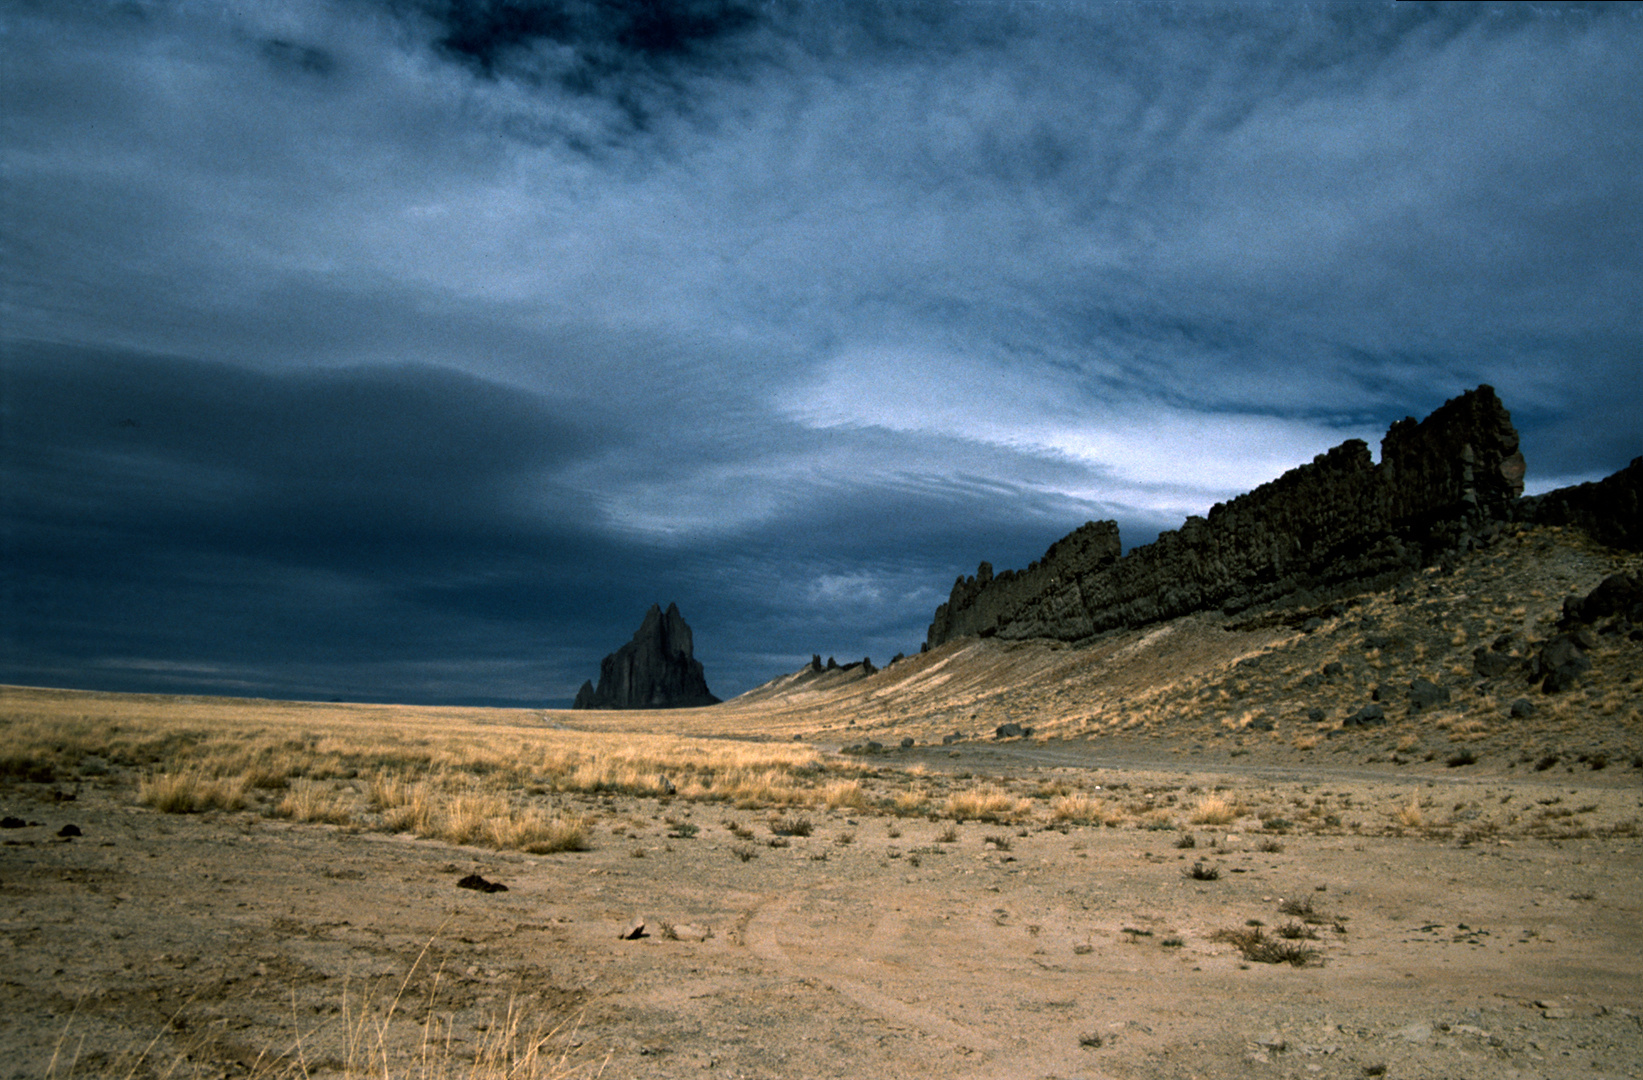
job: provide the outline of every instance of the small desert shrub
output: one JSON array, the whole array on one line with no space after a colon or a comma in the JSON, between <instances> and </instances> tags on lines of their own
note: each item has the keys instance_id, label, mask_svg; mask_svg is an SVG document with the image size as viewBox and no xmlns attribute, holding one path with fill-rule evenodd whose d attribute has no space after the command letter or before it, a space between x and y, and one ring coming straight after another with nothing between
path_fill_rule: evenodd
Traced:
<instances>
[{"instance_id":1,"label":"small desert shrub","mask_svg":"<svg viewBox=\"0 0 1643 1080\"><path fill-rule=\"evenodd\" d=\"M1199 861L1194 863L1190 870L1186 871L1186 875L1194 880L1205 881L1211 881L1218 880L1220 876L1220 871L1218 867L1212 866Z\"/></svg>"},{"instance_id":2,"label":"small desert shrub","mask_svg":"<svg viewBox=\"0 0 1643 1080\"><path fill-rule=\"evenodd\" d=\"M995 834L983 836L983 844L990 844L998 850L1002 852L1009 851L1011 847L1011 841L1009 837L1002 835Z\"/></svg>"},{"instance_id":3,"label":"small desert shrub","mask_svg":"<svg viewBox=\"0 0 1643 1080\"><path fill-rule=\"evenodd\" d=\"M1316 910L1312 897L1309 895L1301 899L1287 899L1280 903L1279 908L1280 913L1300 918L1304 922L1311 925L1320 925L1328 920L1324 915Z\"/></svg>"},{"instance_id":4,"label":"small desert shrub","mask_svg":"<svg viewBox=\"0 0 1643 1080\"><path fill-rule=\"evenodd\" d=\"M1478 759L1475 753L1468 749L1451 754L1446 761L1447 767L1454 768L1474 764Z\"/></svg>"},{"instance_id":5,"label":"small desert shrub","mask_svg":"<svg viewBox=\"0 0 1643 1080\"><path fill-rule=\"evenodd\" d=\"M1197 847L1196 837L1190 833L1186 833L1176 840L1174 846L1178 849L1193 849Z\"/></svg>"},{"instance_id":6,"label":"small desert shrub","mask_svg":"<svg viewBox=\"0 0 1643 1080\"><path fill-rule=\"evenodd\" d=\"M743 862L748 862L758 857L758 853L756 849L749 845L745 844L738 844L731 849L733 855Z\"/></svg>"},{"instance_id":7,"label":"small desert shrub","mask_svg":"<svg viewBox=\"0 0 1643 1080\"><path fill-rule=\"evenodd\" d=\"M1257 850L1266 853L1282 853L1284 850L1284 845L1279 841L1275 839L1266 839L1257 844Z\"/></svg>"},{"instance_id":8,"label":"small desert shrub","mask_svg":"<svg viewBox=\"0 0 1643 1080\"><path fill-rule=\"evenodd\" d=\"M1274 964L1286 963L1298 967L1305 966L1318 957L1318 950L1285 940L1271 938L1265 935L1260 926L1239 928L1229 928L1216 931L1210 936L1210 940L1232 944L1250 962Z\"/></svg>"},{"instance_id":9,"label":"small desert shrub","mask_svg":"<svg viewBox=\"0 0 1643 1080\"><path fill-rule=\"evenodd\" d=\"M943 832L937 836L936 843L957 843L959 839L959 833L955 827L950 826Z\"/></svg>"},{"instance_id":10,"label":"small desert shrub","mask_svg":"<svg viewBox=\"0 0 1643 1080\"><path fill-rule=\"evenodd\" d=\"M1425 824L1425 815L1417 796L1412 796L1409 803L1399 809L1396 816L1399 823L1406 827L1413 828L1422 828Z\"/></svg>"},{"instance_id":11,"label":"small desert shrub","mask_svg":"<svg viewBox=\"0 0 1643 1080\"><path fill-rule=\"evenodd\" d=\"M770 826L772 833L778 836L792 836L807 837L811 835L814 827L810 819L800 816L776 817L771 821Z\"/></svg>"},{"instance_id":12,"label":"small desert shrub","mask_svg":"<svg viewBox=\"0 0 1643 1080\"><path fill-rule=\"evenodd\" d=\"M847 846L853 843L856 837L854 832L847 831L837 835L834 840L835 844L841 846Z\"/></svg>"},{"instance_id":13,"label":"small desert shrub","mask_svg":"<svg viewBox=\"0 0 1643 1080\"><path fill-rule=\"evenodd\" d=\"M1199 799L1189 818L1191 824L1208 825L1224 825L1232 823L1239 816L1238 809L1232 802L1220 795L1206 795Z\"/></svg>"},{"instance_id":14,"label":"small desert shrub","mask_svg":"<svg viewBox=\"0 0 1643 1080\"><path fill-rule=\"evenodd\" d=\"M1317 940L1318 936L1317 932L1306 924L1295 921L1291 921L1275 929L1278 936L1288 940Z\"/></svg>"}]
</instances>

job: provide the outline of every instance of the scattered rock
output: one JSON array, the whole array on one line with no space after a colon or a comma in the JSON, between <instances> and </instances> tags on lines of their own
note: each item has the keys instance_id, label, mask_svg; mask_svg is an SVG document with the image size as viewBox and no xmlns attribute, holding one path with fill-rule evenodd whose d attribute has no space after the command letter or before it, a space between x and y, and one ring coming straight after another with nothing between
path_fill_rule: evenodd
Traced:
<instances>
[{"instance_id":1,"label":"scattered rock","mask_svg":"<svg viewBox=\"0 0 1643 1080\"><path fill-rule=\"evenodd\" d=\"M1626 574L1615 574L1608 577L1583 598L1568 598L1563 604L1563 619L1566 626L1594 622L1609 616L1622 616L1633 622L1643 622L1643 577Z\"/></svg>"},{"instance_id":2,"label":"scattered rock","mask_svg":"<svg viewBox=\"0 0 1643 1080\"><path fill-rule=\"evenodd\" d=\"M457 883L457 887L486 893L492 893L508 891L508 887L500 882L492 882L475 873L471 873L460 879Z\"/></svg>"},{"instance_id":3,"label":"scattered rock","mask_svg":"<svg viewBox=\"0 0 1643 1080\"><path fill-rule=\"evenodd\" d=\"M1317 707L1308 708L1307 715L1308 720L1317 723L1322 722L1326 719L1327 713L1323 708Z\"/></svg>"},{"instance_id":4,"label":"scattered rock","mask_svg":"<svg viewBox=\"0 0 1643 1080\"><path fill-rule=\"evenodd\" d=\"M953 743L962 741L964 737L963 733L956 730L948 735L943 736L942 741L943 745L950 745Z\"/></svg>"},{"instance_id":5,"label":"scattered rock","mask_svg":"<svg viewBox=\"0 0 1643 1080\"><path fill-rule=\"evenodd\" d=\"M1481 678L1495 678L1504 675L1511 670L1515 662L1510 655L1487 648L1481 647L1474 651L1474 670Z\"/></svg>"},{"instance_id":6,"label":"scattered rock","mask_svg":"<svg viewBox=\"0 0 1643 1080\"><path fill-rule=\"evenodd\" d=\"M1013 722L1007 722L995 728L995 738L1000 739L1031 736L1032 729Z\"/></svg>"},{"instance_id":7,"label":"scattered rock","mask_svg":"<svg viewBox=\"0 0 1643 1080\"><path fill-rule=\"evenodd\" d=\"M9 829L15 829L27 827L27 823L24 819L9 815L0 820L0 828Z\"/></svg>"},{"instance_id":8,"label":"scattered rock","mask_svg":"<svg viewBox=\"0 0 1643 1080\"><path fill-rule=\"evenodd\" d=\"M1526 698L1518 698L1510 704L1510 714L1512 718L1521 720L1532 718L1538 709L1535 704Z\"/></svg>"},{"instance_id":9,"label":"scattered rock","mask_svg":"<svg viewBox=\"0 0 1643 1080\"><path fill-rule=\"evenodd\" d=\"M77 825L71 823L65 825L58 831L57 836L65 838L79 837L84 835Z\"/></svg>"},{"instance_id":10,"label":"scattered rock","mask_svg":"<svg viewBox=\"0 0 1643 1080\"><path fill-rule=\"evenodd\" d=\"M1381 725L1387 723L1384 710L1379 704L1367 704L1343 720L1343 727L1363 727Z\"/></svg>"},{"instance_id":11,"label":"scattered rock","mask_svg":"<svg viewBox=\"0 0 1643 1080\"><path fill-rule=\"evenodd\" d=\"M705 941L712 936L711 930L705 928L687 924L677 924L672 927L672 937L678 941L699 942Z\"/></svg>"},{"instance_id":12,"label":"scattered rock","mask_svg":"<svg viewBox=\"0 0 1643 1080\"><path fill-rule=\"evenodd\" d=\"M915 746L915 740L911 737L903 737L900 742L900 749L909 749Z\"/></svg>"},{"instance_id":13,"label":"scattered rock","mask_svg":"<svg viewBox=\"0 0 1643 1080\"><path fill-rule=\"evenodd\" d=\"M1582 673L1590 669L1591 663L1576 635L1564 632L1551 639L1532 663L1530 673L1531 681L1539 681L1544 692L1548 694L1560 693L1574 687Z\"/></svg>"},{"instance_id":14,"label":"scattered rock","mask_svg":"<svg viewBox=\"0 0 1643 1080\"><path fill-rule=\"evenodd\" d=\"M619 934L619 940L636 940L648 936L646 920L642 917L637 917L629 922Z\"/></svg>"}]
</instances>

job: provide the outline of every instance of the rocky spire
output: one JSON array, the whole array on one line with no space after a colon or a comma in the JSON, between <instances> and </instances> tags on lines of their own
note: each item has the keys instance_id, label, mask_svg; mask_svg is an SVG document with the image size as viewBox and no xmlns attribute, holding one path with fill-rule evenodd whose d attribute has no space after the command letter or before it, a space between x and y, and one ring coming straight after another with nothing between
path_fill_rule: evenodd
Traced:
<instances>
[{"instance_id":1,"label":"rocky spire","mask_svg":"<svg viewBox=\"0 0 1643 1080\"><path fill-rule=\"evenodd\" d=\"M720 700L707 689L703 665L693 657L693 634L674 603L664 613L658 605L652 605L631 641L602 660L598 687L585 681L572 708L583 709L622 709L686 707L716 704Z\"/></svg>"}]
</instances>

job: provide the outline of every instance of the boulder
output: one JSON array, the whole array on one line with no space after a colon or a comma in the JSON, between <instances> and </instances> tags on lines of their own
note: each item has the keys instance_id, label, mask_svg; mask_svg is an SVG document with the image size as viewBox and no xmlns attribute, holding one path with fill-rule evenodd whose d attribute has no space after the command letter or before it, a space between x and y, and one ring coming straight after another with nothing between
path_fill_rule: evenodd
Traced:
<instances>
[{"instance_id":1,"label":"boulder","mask_svg":"<svg viewBox=\"0 0 1643 1080\"><path fill-rule=\"evenodd\" d=\"M702 663L694 659L692 632L673 603L664 613L658 605L652 605L631 641L602 660L598 687L587 681L579 691L573 707L580 709L634 709L690 707L716 704L720 700L708 690Z\"/></svg>"},{"instance_id":2,"label":"boulder","mask_svg":"<svg viewBox=\"0 0 1643 1080\"><path fill-rule=\"evenodd\" d=\"M1578 634L1558 634L1548 642L1541 652L1531 663L1531 681L1540 681L1544 692L1548 694L1560 693L1575 686L1580 675L1591 668L1591 661L1586 655Z\"/></svg>"},{"instance_id":3,"label":"boulder","mask_svg":"<svg viewBox=\"0 0 1643 1080\"><path fill-rule=\"evenodd\" d=\"M1379 704L1367 704L1343 720L1343 727L1362 727L1384 725L1386 721L1384 709Z\"/></svg>"},{"instance_id":4,"label":"boulder","mask_svg":"<svg viewBox=\"0 0 1643 1080\"><path fill-rule=\"evenodd\" d=\"M1408 696L1411 712L1416 712L1450 702L1451 696L1449 689L1423 678L1417 678L1410 685Z\"/></svg>"}]
</instances>

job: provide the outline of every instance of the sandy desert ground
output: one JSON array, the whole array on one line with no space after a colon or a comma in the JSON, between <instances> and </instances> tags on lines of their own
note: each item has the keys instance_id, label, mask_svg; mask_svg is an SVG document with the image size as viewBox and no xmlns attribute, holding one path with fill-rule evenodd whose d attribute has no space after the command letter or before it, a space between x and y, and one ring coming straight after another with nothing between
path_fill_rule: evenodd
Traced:
<instances>
[{"instance_id":1,"label":"sandy desert ground","mask_svg":"<svg viewBox=\"0 0 1643 1080\"><path fill-rule=\"evenodd\" d=\"M1523 653L1549 633L1562 599L1635 562L1529 537L1452 575L1299 619L1185 620L1076 647L959 642L861 679L669 714L671 775L647 765L621 774L541 753L519 772L496 764L557 748L653 741L640 714L418 709L1 690L0 1072L18 1078L83 1076L1128 1077L1618 1077L1643 1075L1643 723L1636 691L1641 643L1610 632L1579 690L1510 714L1525 686L1457 672L1477 644L1516 634ZM374 752L428 779L482 786L523 833L451 832L455 802L438 827L349 740L367 737L400 749ZM1454 686L1454 701L1421 713L1392 708L1385 726L1344 728L1342 716L1424 670ZM239 784L220 804L161 807L156 780L214 761ZM718 749L767 755L761 786L690 768ZM575 822L580 851L533 839L554 822ZM1033 738L993 739L994 724L1038 721ZM207 757L259 740L261 758ZM506 890L459 887L472 874Z\"/></svg>"}]
</instances>

